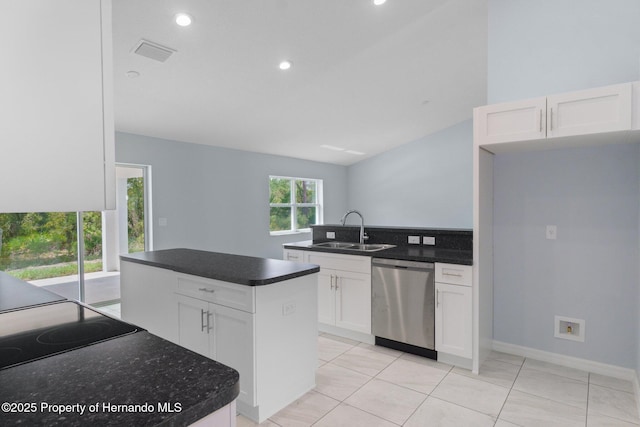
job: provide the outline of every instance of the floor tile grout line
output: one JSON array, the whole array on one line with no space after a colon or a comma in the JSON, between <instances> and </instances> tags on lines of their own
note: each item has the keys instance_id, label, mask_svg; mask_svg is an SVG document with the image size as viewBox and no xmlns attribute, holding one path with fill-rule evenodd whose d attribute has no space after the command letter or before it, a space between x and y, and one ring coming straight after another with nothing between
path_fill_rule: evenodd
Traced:
<instances>
[{"instance_id":1,"label":"floor tile grout line","mask_svg":"<svg viewBox=\"0 0 640 427\"><path fill-rule=\"evenodd\" d=\"M500 420L500 416L507 402L515 384L524 366L526 359L527 358L523 358L522 363L521 363L517 373L510 387L506 397L499 411L495 421L494 425ZM509 420L504 420L507 421Z\"/></svg>"}]
</instances>

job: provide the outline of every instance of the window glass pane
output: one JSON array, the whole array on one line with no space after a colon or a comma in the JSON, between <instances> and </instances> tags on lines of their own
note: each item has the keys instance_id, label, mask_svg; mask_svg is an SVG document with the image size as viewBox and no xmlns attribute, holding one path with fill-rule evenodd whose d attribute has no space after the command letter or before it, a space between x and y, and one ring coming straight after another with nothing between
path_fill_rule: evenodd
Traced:
<instances>
[{"instance_id":1,"label":"window glass pane","mask_svg":"<svg viewBox=\"0 0 640 427\"><path fill-rule=\"evenodd\" d=\"M316 207L299 207L297 210L297 229L305 229L310 227L310 225L316 225Z\"/></svg>"},{"instance_id":2,"label":"window glass pane","mask_svg":"<svg viewBox=\"0 0 640 427\"><path fill-rule=\"evenodd\" d=\"M316 181L310 180L296 180L296 203L316 203Z\"/></svg>"},{"instance_id":3,"label":"window glass pane","mask_svg":"<svg viewBox=\"0 0 640 427\"><path fill-rule=\"evenodd\" d=\"M144 207L144 177L127 178L127 214L128 236L128 249L129 253L140 252L145 250L145 238Z\"/></svg>"},{"instance_id":4,"label":"window glass pane","mask_svg":"<svg viewBox=\"0 0 640 427\"><path fill-rule=\"evenodd\" d=\"M291 208L285 207L270 207L270 231L278 231L291 230Z\"/></svg>"},{"instance_id":5,"label":"window glass pane","mask_svg":"<svg viewBox=\"0 0 640 427\"><path fill-rule=\"evenodd\" d=\"M6 213L0 214L0 227L2 236L0 238L0 269L14 276L27 281L41 279L72 275L77 274L77 229L75 212L48 212L43 213Z\"/></svg>"},{"instance_id":6,"label":"window glass pane","mask_svg":"<svg viewBox=\"0 0 640 427\"><path fill-rule=\"evenodd\" d=\"M88 273L103 271L102 260L102 213L98 211L96 212L83 212L84 248L84 273Z\"/></svg>"},{"instance_id":7,"label":"window glass pane","mask_svg":"<svg viewBox=\"0 0 640 427\"><path fill-rule=\"evenodd\" d=\"M270 203L291 203L291 180L282 178L275 178L271 177L270 180Z\"/></svg>"}]
</instances>

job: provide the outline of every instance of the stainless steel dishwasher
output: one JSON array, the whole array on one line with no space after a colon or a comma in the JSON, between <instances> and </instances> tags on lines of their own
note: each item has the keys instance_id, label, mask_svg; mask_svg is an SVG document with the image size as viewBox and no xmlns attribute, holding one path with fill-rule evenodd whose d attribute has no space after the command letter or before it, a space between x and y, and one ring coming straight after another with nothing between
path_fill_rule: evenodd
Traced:
<instances>
[{"instance_id":1,"label":"stainless steel dishwasher","mask_svg":"<svg viewBox=\"0 0 640 427\"><path fill-rule=\"evenodd\" d=\"M373 333L377 344L433 358L438 358L435 350L435 275L433 263L374 258L372 258L372 315Z\"/></svg>"}]
</instances>

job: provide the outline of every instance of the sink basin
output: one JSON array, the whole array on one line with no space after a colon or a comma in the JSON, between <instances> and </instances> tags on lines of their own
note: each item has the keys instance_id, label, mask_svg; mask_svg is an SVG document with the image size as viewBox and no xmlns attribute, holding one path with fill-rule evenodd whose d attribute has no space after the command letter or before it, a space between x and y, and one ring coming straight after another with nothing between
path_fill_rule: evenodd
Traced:
<instances>
[{"instance_id":1,"label":"sink basin","mask_svg":"<svg viewBox=\"0 0 640 427\"><path fill-rule=\"evenodd\" d=\"M373 252L395 247L395 245L383 244L365 244L346 242L324 242L322 243L318 243L311 245L314 247L332 249L349 250L369 252Z\"/></svg>"}]
</instances>

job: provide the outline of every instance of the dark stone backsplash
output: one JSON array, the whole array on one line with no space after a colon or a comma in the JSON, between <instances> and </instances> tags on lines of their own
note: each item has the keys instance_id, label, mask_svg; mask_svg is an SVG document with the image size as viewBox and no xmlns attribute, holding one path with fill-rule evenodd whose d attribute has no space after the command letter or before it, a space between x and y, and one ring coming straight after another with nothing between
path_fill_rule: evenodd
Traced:
<instances>
[{"instance_id":1,"label":"dark stone backsplash","mask_svg":"<svg viewBox=\"0 0 640 427\"><path fill-rule=\"evenodd\" d=\"M441 249L451 249L469 251L473 250L473 234L472 230L464 229L442 229L401 227L365 226L365 234L370 237L365 243L379 243L392 244L398 246L423 247L429 247ZM329 241L335 241L358 242L360 227L352 225L342 226L338 224L330 224L326 225L315 225L311 226L313 243L319 243ZM408 244L408 236L420 236L420 245L412 245ZM431 237L435 237L436 245L423 245L422 242L424 236ZM326 232L335 232L335 239L326 239Z\"/></svg>"}]
</instances>

